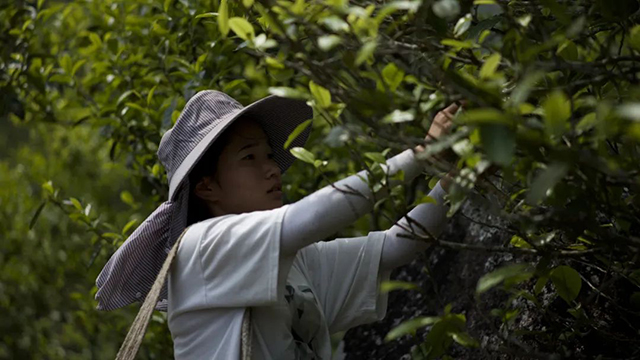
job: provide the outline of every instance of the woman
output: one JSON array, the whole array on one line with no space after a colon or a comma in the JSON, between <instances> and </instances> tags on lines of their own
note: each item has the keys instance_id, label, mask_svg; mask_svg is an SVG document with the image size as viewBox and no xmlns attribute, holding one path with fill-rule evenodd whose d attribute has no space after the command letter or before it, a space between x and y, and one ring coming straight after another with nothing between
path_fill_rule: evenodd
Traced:
<instances>
[{"instance_id":1,"label":"woman","mask_svg":"<svg viewBox=\"0 0 640 360\"><path fill-rule=\"evenodd\" d=\"M379 283L388 279L391 269L409 262L426 248L426 243L401 237L409 232L438 236L446 223L446 209L443 199L450 179L443 180L429 193L438 203L419 205L395 225L386 231L372 232L363 237L320 241L348 225L371 210L373 203L365 172L351 176L317 191L298 202L282 206L281 175L294 159L283 147L284 142L297 125L312 117L312 110L303 102L271 96L245 107L224 93L204 90L190 99L174 127L163 136L158 154L168 172L170 200L161 205L130 237L108 262L97 280L99 309L110 310L143 298L149 290L167 254L186 226L167 283L156 308L167 311L176 359L238 359L241 355L242 334L251 347L253 359L330 359L330 334L385 317L387 296L378 292ZM419 145L389 159L385 171L390 175L402 170L407 182L423 171L414 153L425 150ZM452 105L437 115L427 137L436 138L448 131L456 105ZM308 136L308 129L295 140L293 146L302 146Z\"/></svg>"}]
</instances>

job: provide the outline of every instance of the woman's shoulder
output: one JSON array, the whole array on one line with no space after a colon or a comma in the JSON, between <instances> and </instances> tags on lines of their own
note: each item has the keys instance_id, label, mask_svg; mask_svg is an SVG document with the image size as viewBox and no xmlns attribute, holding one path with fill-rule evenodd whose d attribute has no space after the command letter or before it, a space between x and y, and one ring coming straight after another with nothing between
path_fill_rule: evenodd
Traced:
<instances>
[{"instance_id":1,"label":"woman's shoulder","mask_svg":"<svg viewBox=\"0 0 640 360\"><path fill-rule=\"evenodd\" d=\"M281 223L288 204L276 209L250 212L238 214L232 214L214 217L192 224L185 235L191 237L216 237L225 233L231 232L235 233L248 232L254 232L258 229L275 225Z\"/></svg>"}]
</instances>

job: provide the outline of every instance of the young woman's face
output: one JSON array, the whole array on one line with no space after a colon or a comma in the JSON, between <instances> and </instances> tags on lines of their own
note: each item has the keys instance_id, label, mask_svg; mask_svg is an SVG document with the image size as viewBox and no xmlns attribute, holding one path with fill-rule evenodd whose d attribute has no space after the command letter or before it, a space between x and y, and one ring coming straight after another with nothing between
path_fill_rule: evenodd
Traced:
<instances>
[{"instance_id":1,"label":"young woman's face","mask_svg":"<svg viewBox=\"0 0 640 360\"><path fill-rule=\"evenodd\" d=\"M214 211L214 215L236 214L254 211L273 209L282 206L281 173L278 165L273 159L273 154L266 135L260 126L255 121L240 119L233 126L227 144L222 151L218 160L215 176L204 179L210 192L198 194L210 204Z\"/></svg>"}]
</instances>

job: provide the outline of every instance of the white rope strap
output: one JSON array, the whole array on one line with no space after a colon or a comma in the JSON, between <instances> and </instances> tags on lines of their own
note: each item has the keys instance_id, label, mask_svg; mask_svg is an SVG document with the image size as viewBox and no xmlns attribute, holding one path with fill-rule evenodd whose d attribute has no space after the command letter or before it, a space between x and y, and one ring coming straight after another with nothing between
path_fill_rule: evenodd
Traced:
<instances>
[{"instance_id":1,"label":"white rope strap","mask_svg":"<svg viewBox=\"0 0 640 360\"><path fill-rule=\"evenodd\" d=\"M127 335L116 356L116 360L133 360L138 352L154 309L160 295L161 290L169 271L172 262L177 252L180 243L187 230L186 228L171 249L151 289L147 295ZM249 360L251 357L251 338L250 311L248 307L243 320L242 329L242 351L241 355L243 360Z\"/></svg>"}]
</instances>

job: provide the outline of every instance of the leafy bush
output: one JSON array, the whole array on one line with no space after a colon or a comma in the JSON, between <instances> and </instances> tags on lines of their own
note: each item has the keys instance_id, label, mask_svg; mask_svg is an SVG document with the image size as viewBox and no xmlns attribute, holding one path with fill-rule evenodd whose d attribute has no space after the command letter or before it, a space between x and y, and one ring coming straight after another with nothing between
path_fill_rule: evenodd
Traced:
<instances>
[{"instance_id":1,"label":"leafy bush","mask_svg":"<svg viewBox=\"0 0 640 360\"><path fill-rule=\"evenodd\" d=\"M52 228L76 234L74 256L102 264L152 206L166 198L166 176L155 155L160 137L176 119L187 99L200 89L219 88L245 104L270 94L307 99L314 108L313 134L306 148L293 150L302 160L286 174L286 193L293 201L322 185L364 167L377 177L386 155L420 143L436 111L452 101L466 100L465 109L457 115L454 133L427 147L426 157L450 148L458 155L456 183L449 197L453 215L469 197L499 216L507 225L500 229L513 235L509 244L493 247L423 238L437 246L468 251L506 252L516 255L517 263L485 275L477 284L478 299L498 285L511 296L493 315L502 323L496 337L507 346L538 350L542 353L579 357L637 355L637 322L640 312L639 201L640 90L638 86L640 39L637 1L496 1L491 0L357 1L171 1L40 2L0 6L3 45L0 58L1 116L30 129L49 129L52 124L91 140L78 145L87 151L104 153L95 164L125 166L135 186L107 189L129 205L126 216L119 216L106 199L87 211L88 202L100 194L92 188L67 186L65 181L45 182L55 175L72 171L63 164L47 175L29 177L28 182L46 183L40 192L46 204L55 204L83 227L72 227L59 212L43 212L58 224L39 223L27 233L25 213L12 219L10 205L20 200L9 196L3 202L4 223L21 223L9 238L18 255L28 250L18 234L40 235ZM465 332L464 315L445 310L441 317L414 319L390 333L389 339L432 326L414 357L441 357L454 342L464 346L482 346ZM369 216L358 221L347 236L389 226L413 204L428 200L416 186L393 188ZM6 333L25 331L24 312L10 314L11 330L3 331L5 355L34 353L56 359L45 344L37 348ZM76 290L85 299L76 316L104 319L91 311L87 294L98 264L89 272L65 269L86 288ZM523 310L514 299L524 299L542 331L520 328L515 320ZM60 349L87 348L97 337L68 336ZM55 318L42 327L74 326L73 317ZM431 184L446 170L446 164L431 162ZM171 351L169 342L150 347L149 358ZM611 346L585 353L584 343L602 341ZM0 257L2 269L15 269L15 256ZM113 335L95 335L99 325L86 331L117 346ZM67 246L58 233L46 236L56 247ZM44 297L32 309L55 309ZM161 336L161 315L149 337ZM2 308L20 306L12 296ZM127 321L112 326L121 336ZM39 205L30 198L27 202L34 213ZM16 166L4 165L6 173L16 173ZM61 148L42 146L39 151L57 151ZM4 285L3 297L16 295ZM28 268L43 271L39 261ZM25 157L21 162L40 155L36 151ZM46 293L33 290L34 300ZM12 275L3 271L3 285ZM602 323L615 318L611 327ZM18 189L19 177L11 185Z\"/></svg>"}]
</instances>

